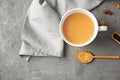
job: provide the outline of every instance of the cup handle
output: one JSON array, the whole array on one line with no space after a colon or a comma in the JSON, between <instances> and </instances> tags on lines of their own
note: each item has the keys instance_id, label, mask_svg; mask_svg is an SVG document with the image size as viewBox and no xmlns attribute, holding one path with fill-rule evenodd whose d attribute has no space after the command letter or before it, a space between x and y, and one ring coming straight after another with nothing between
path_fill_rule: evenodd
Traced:
<instances>
[{"instance_id":1,"label":"cup handle","mask_svg":"<svg viewBox=\"0 0 120 80\"><path fill-rule=\"evenodd\" d=\"M107 31L107 26L99 26L98 29L100 31Z\"/></svg>"}]
</instances>

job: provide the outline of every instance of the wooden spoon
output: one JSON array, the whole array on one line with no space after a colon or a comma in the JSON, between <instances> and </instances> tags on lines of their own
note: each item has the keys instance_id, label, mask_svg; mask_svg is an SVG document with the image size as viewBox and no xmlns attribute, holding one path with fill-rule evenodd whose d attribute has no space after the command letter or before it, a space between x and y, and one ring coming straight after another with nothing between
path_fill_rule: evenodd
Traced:
<instances>
[{"instance_id":1,"label":"wooden spoon","mask_svg":"<svg viewBox=\"0 0 120 80\"><path fill-rule=\"evenodd\" d=\"M95 58L102 59L120 59L120 56L95 56L90 52L85 51L87 52L82 52L78 53L77 57L78 61L80 61L82 63L88 63L93 62L91 61Z\"/></svg>"}]
</instances>

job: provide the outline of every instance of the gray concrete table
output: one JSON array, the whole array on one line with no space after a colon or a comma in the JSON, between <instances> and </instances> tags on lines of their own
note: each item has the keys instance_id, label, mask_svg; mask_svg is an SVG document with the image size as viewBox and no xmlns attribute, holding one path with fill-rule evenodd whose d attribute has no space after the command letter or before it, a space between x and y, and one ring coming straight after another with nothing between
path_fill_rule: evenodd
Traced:
<instances>
[{"instance_id":1,"label":"gray concrete table","mask_svg":"<svg viewBox=\"0 0 120 80\"><path fill-rule=\"evenodd\" d=\"M100 32L94 42L88 46L81 48L75 48L65 44L65 57L63 58L55 58L51 57L47 58L43 57L33 57L29 63L25 61L18 56L19 48L20 50L21 42L20 37L23 24L24 17L27 10L31 2L31 0L30 1L26 0L0 0L0 80L120 80L120 60L116 60L98 59L94 60L92 63L88 64L82 64L76 60L76 56L73 56L73 53L77 53L80 51L91 51L96 55L120 55L120 46L111 39L111 34L116 31L120 33L120 10L114 8L114 4L117 2L114 0L107 0L101 4L102 5L92 11L93 14L97 17L98 21L104 20L107 23L108 27L108 31L106 32ZM103 12L105 9L109 9L113 12L112 16L105 15Z\"/></svg>"}]
</instances>

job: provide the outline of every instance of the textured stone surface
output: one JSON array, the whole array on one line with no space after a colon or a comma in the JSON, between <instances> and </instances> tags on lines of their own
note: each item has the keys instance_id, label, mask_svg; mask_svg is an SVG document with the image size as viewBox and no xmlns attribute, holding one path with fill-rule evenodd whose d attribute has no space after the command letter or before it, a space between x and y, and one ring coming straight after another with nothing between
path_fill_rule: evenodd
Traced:
<instances>
[{"instance_id":1,"label":"textured stone surface","mask_svg":"<svg viewBox=\"0 0 120 80\"><path fill-rule=\"evenodd\" d=\"M96 55L120 55L120 46L111 39L111 34L116 31L120 32L120 10L114 8L114 4L117 2L114 0L106 0L106 1L102 3L102 5L92 11L93 14L97 17L98 21L103 20L107 23L108 27L109 28L107 32L100 32L94 42L88 46L81 48L75 48L68 45L65 45L65 57L63 58L56 58L48 57L50 58L40 57L33 57L30 62L26 62L19 57L18 54L21 44L21 42L20 37L22 28L24 21L24 17L27 10L31 2L31 0L0 0L0 80L120 80L120 60L114 60L98 59L89 64L82 64L77 61L75 55L73 57L73 53L76 53L80 51L91 51ZM105 15L103 12L106 8L111 10L114 14L111 16Z\"/></svg>"}]
</instances>

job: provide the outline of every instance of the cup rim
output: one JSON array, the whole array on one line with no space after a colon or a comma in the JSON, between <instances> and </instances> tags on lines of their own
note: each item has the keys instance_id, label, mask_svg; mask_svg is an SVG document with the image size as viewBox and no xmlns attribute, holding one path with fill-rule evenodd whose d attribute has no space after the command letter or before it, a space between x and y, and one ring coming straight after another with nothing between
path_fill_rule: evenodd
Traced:
<instances>
[{"instance_id":1,"label":"cup rim","mask_svg":"<svg viewBox=\"0 0 120 80\"><path fill-rule=\"evenodd\" d=\"M89 11L85 9L77 8L73 9L71 9L71 10L66 12L62 17L59 24L59 31L60 35L65 42L72 46L77 47L82 47L90 44L96 37L98 33L98 23L96 17ZM94 24L94 33L90 40L85 43L81 44L76 44L72 43L66 39L64 35L62 30L63 28L63 24L66 18L70 15L74 13L76 13L77 12L83 13L89 16L92 20Z\"/></svg>"}]
</instances>

